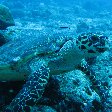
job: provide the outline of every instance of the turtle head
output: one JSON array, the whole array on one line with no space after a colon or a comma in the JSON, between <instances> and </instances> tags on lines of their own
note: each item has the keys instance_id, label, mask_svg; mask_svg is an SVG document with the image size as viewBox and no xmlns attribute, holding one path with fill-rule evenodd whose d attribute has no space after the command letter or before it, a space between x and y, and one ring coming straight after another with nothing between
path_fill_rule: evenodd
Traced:
<instances>
[{"instance_id":1,"label":"turtle head","mask_svg":"<svg viewBox=\"0 0 112 112\"><path fill-rule=\"evenodd\" d=\"M99 34L95 33L97 34L91 33L84 34L86 33L79 35L76 41L76 45L77 45L79 50L83 52L85 56L86 55L88 57L93 57L105 52L106 51L109 49L108 44L108 38L106 36Z\"/></svg>"}]
</instances>

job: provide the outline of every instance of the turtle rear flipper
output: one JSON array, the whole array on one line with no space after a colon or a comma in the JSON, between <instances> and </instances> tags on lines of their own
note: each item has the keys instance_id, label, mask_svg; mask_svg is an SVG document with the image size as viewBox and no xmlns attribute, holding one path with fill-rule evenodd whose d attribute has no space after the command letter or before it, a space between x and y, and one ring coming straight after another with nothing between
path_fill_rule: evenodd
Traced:
<instances>
[{"instance_id":1,"label":"turtle rear flipper","mask_svg":"<svg viewBox=\"0 0 112 112\"><path fill-rule=\"evenodd\" d=\"M18 94L12 101L10 105L5 109L5 112L23 112L25 111L30 112L31 109L41 97L44 91L46 85L49 79L49 69L44 65L42 65L39 69L34 72L29 76L27 81L25 85L24 84L23 88Z\"/></svg>"}]
</instances>

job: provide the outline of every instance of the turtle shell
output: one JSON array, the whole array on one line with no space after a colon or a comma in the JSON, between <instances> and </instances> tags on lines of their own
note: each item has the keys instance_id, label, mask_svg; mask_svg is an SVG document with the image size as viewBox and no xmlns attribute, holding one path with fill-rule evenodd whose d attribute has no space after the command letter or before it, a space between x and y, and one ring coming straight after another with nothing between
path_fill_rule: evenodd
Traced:
<instances>
[{"instance_id":1,"label":"turtle shell","mask_svg":"<svg viewBox=\"0 0 112 112\"><path fill-rule=\"evenodd\" d=\"M64 33L59 33L59 32L54 34L51 32L47 33L43 32L40 32L36 30L32 29L23 29L21 34L20 34L18 38L12 41L10 41L4 45L0 47L0 65L4 64L7 63L5 64L12 62L14 60L24 59L28 58L26 59L28 60L36 56L43 55L43 56L49 54L49 55L53 53L57 53L68 40L72 39L72 35L71 37L69 33L67 34L70 36L68 36Z\"/></svg>"}]
</instances>

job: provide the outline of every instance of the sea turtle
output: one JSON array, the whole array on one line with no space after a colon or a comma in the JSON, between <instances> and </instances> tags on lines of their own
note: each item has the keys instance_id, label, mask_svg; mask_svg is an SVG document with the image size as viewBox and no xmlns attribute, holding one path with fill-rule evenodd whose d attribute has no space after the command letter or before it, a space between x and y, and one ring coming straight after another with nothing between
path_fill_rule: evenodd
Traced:
<instances>
[{"instance_id":1,"label":"sea turtle","mask_svg":"<svg viewBox=\"0 0 112 112\"><path fill-rule=\"evenodd\" d=\"M26 78L26 83L15 98L14 98L10 104L4 111L5 112L29 112L31 109L41 97L44 91L46 85L51 75L55 75L67 72L73 70L78 67L78 66L84 58L97 56L102 53L106 51L108 48L108 38L105 36L100 34L90 33L85 33L78 36L75 36L75 34L57 33L50 33L52 34L45 33L41 34L41 33L36 34L38 35L33 36L27 35L27 38L23 38L24 35L22 35L22 38L18 38L17 40L11 41L0 47L0 80L2 81L17 80L25 80Z\"/></svg>"}]
</instances>

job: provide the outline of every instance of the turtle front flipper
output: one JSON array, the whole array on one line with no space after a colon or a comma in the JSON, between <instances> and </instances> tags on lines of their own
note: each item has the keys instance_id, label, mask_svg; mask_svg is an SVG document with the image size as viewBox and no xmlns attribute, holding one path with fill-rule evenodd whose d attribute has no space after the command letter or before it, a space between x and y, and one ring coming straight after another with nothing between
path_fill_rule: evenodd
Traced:
<instances>
[{"instance_id":1,"label":"turtle front flipper","mask_svg":"<svg viewBox=\"0 0 112 112\"><path fill-rule=\"evenodd\" d=\"M49 79L49 69L44 65L41 66L41 67L30 75L29 75L28 79L26 83L23 87L23 88L18 94L12 101L10 105L3 111L8 112L30 112L31 109L41 97L44 91L46 85Z\"/></svg>"}]
</instances>

